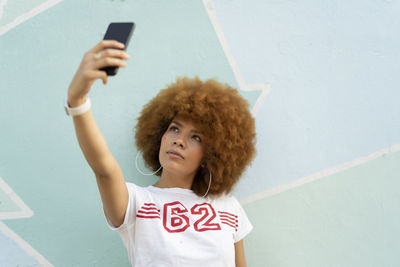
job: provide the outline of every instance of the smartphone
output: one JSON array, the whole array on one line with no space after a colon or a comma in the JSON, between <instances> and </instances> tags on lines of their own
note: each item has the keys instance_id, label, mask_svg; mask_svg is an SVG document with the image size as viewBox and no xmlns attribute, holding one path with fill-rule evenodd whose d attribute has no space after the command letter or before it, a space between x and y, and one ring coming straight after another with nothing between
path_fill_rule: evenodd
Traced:
<instances>
[{"instance_id":1,"label":"smartphone","mask_svg":"<svg viewBox=\"0 0 400 267\"><path fill-rule=\"evenodd\" d=\"M127 48L135 27L135 23L131 22L112 22L114 23L110 23L104 36L103 40L115 40L119 42L124 43L125 47L121 50L126 50ZM112 76L116 75L117 72L119 67L106 67L99 70L107 71L106 72L108 76Z\"/></svg>"}]
</instances>

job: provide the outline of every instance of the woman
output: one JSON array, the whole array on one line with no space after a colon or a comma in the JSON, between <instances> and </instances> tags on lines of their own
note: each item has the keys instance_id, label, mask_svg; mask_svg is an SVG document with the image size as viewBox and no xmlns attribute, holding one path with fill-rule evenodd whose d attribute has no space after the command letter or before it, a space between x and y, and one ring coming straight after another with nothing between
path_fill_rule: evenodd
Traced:
<instances>
[{"instance_id":1,"label":"woman","mask_svg":"<svg viewBox=\"0 0 400 267\"><path fill-rule=\"evenodd\" d=\"M203 82L198 79L178 78L176 82L163 90L143 108L136 126L136 144L146 163L160 179L156 184L146 187L141 187L131 183L126 183L119 165L111 154L103 137L97 126L90 110L90 102L87 96L93 83L100 78L107 84L107 74L99 69L109 66L127 67L124 61L130 58L122 49L124 45L115 41L104 40L86 53L68 89L67 112L72 115L78 141L86 159L95 174L107 221L111 229L118 231L128 251L129 259L133 266L246 266L243 243L243 238L251 231L252 227L244 211L237 200L229 193L253 158L255 151L255 129L254 120L248 110L248 103L233 89L214 80Z\"/></svg>"}]
</instances>

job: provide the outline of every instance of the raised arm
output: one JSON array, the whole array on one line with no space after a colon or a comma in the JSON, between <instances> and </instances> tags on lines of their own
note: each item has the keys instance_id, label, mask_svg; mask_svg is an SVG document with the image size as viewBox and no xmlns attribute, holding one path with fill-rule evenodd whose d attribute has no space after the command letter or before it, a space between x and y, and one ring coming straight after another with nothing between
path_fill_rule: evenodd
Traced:
<instances>
[{"instance_id":1,"label":"raised arm","mask_svg":"<svg viewBox=\"0 0 400 267\"><path fill-rule=\"evenodd\" d=\"M110 152L103 136L100 131L90 110L80 115L74 116L73 119L76 135L81 149L88 163L95 174L104 209L107 216L113 225L117 227L122 224L128 202L128 192L120 166ZM104 84L107 84L108 78L105 71L100 71L101 68L108 66L114 66L125 67L126 63L122 60L126 60L130 57L122 50L123 44L113 41L102 41L85 54L79 67L68 89L68 103L70 107L76 107L84 103L93 83L98 79L102 79ZM100 53L100 57L96 58L96 54Z\"/></svg>"}]
</instances>

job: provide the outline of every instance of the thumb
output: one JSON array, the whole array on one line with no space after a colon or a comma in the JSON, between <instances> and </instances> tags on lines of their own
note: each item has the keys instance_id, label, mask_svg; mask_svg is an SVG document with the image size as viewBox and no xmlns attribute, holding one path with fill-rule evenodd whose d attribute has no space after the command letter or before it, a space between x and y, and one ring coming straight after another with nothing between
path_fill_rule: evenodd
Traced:
<instances>
[{"instance_id":1,"label":"thumb","mask_svg":"<svg viewBox=\"0 0 400 267\"><path fill-rule=\"evenodd\" d=\"M101 78L103 80L103 84L106 85L108 81L108 77L106 73L104 71L104 73Z\"/></svg>"}]
</instances>

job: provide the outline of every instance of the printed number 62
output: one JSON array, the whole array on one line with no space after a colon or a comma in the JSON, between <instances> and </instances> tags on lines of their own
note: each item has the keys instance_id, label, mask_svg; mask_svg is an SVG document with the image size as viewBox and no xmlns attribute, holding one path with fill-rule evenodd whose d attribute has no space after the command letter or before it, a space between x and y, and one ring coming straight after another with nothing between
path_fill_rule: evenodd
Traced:
<instances>
[{"instance_id":1,"label":"printed number 62","mask_svg":"<svg viewBox=\"0 0 400 267\"><path fill-rule=\"evenodd\" d=\"M188 213L188 211L186 207L181 203L177 201L173 202L164 204L163 226L166 230L171 233L182 232L186 230L190 225L188 216L184 215ZM216 218L216 214L212 206L208 203L203 203L201 204L197 204L192 207L190 211L192 215L204 215L194 223L194 229L199 232L211 230L221 230L220 224L211 222Z\"/></svg>"}]
</instances>

